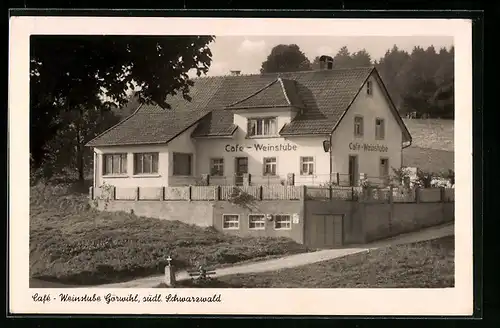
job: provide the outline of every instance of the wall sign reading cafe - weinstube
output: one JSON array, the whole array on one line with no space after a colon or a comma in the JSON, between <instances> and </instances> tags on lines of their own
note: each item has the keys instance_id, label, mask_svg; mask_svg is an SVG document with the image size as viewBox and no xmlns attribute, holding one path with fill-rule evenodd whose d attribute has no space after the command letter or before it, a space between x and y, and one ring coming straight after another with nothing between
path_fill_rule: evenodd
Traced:
<instances>
[{"instance_id":1,"label":"wall sign reading cafe - weinstube","mask_svg":"<svg viewBox=\"0 0 500 328\"><path fill-rule=\"evenodd\" d=\"M386 152L388 151L388 147L384 145L373 144L359 143L355 143L351 142L350 144L349 142L349 149L354 150L359 150L375 152Z\"/></svg>"},{"instance_id":2,"label":"wall sign reading cafe - weinstube","mask_svg":"<svg viewBox=\"0 0 500 328\"><path fill-rule=\"evenodd\" d=\"M297 145L293 145L288 143L284 144L271 145L257 144L250 145L244 146L246 145L232 144L234 145L229 144L225 145L225 151L228 152L242 152L246 150L250 150L263 151L265 152L270 151L296 151L297 149Z\"/></svg>"}]
</instances>

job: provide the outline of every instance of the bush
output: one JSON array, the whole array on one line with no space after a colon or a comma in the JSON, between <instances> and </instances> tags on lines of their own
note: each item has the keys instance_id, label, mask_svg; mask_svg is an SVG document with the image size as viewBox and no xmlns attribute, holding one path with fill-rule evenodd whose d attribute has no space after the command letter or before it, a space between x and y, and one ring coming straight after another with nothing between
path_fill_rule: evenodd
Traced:
<instances>
[{"instance_id":1,"label":"bush","mask_svg":"<svg viewBox=\"0 0 500 328\"><path fill-rule=\"evenodd\" d=\"M418 169L417 171L417 175L416 184L421 188L431 188L432 186L432 182L435 177L435 174L431 172L425 171Z\"/></svg>"},{"instance_id":2,"label":"bush","mask_svg":"<svg viewBox=\"0 0 500 328\"><path fill-rule=\"evenodd\" d=\"M455 184L455 174L454 170L450 169L448 169L448 171L441 173L441 177L445 179L449 182L451 186L454 186Z\"/></svg>"}]
</instances>

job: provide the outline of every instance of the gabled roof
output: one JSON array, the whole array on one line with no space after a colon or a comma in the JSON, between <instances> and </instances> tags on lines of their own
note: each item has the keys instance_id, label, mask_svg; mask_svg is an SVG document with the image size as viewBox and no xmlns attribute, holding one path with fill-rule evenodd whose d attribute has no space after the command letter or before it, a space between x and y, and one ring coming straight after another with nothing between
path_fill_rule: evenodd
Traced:
<instances>
[{"instance_id":1,"label":"gabled roof","mask_svg":"<svg viewBox=\"0 0 500 328\"><path fill-rule=\"evenodd\" d=\"M223 136L227 127L233 124L232 112L224 108L225 107L247 96L257 92L273 82L279 77L284 81L295 81L295 95L301 101L303 109L292 122L284 126L280 132L282 136L301 135L326 135L331 133L334 126L373 70L372 66L363 68L341 69L309 71L237 76L227 76L218 92L209 104L213 109L211 117L202 119L192 135L197 136Z\"/></svg>"},{"instance_id":2,"label":"gabled roof","mask_svg":"<svg viewBox=\"0 0 500 328\"><path fill-rule=\"evenodd\" d=\"M226 106L227 109L241 109L264 108L291 107L300 108L304 106L297 93L296 86L296 82L293 80L283 79L279 77L275 80L262 88L239 100Z\"/></svg>"},{"instance_id":3,"label":"gabled roof","mask_svg":"<svg viewBox=\"0 0 500 328\"><path fill-rule=\"evenodd\" d=\"M375 69L371 67L280 73L231 76L205 77L194 79L194 84L190 89L191 102L186 101L179 95L167 98L167 102L171 105L173 109L163 109L155 105L143 105L132 115L88 143L89 146L145 144L166 143L195 124L199 123L192 134L193 137L230 136L238 129L233 123L233 114L243 108L257 108L277 106L297 107L302 109L291 123L285 125L279 133L284 136L301 135L328 135L333 131L368 78ZM402 129L407 131L401 119ZM395 108L389 98L391 108ZM406 137L411 138L408 132Z\"/></svg>"},{"instance_id":4,"label":"gabled roof","mask_svg":"<svg viewBox=\"0 0 500 328\"><path fill-rule=\"evenodd\" d=\"M202 78L196 80L196 87L190 88L190 95L193 101L187 101L180 94L166 99L173 109L164 109L157 105L153 104L144 104L139 106L134 113L87 143L91 147L118 145L151 144L167 143L174 138L196 123L202 118L210 113L210 110L206 108L209 101L217 91L223 80L216 78Z\"/></svg>"}]
</instances>

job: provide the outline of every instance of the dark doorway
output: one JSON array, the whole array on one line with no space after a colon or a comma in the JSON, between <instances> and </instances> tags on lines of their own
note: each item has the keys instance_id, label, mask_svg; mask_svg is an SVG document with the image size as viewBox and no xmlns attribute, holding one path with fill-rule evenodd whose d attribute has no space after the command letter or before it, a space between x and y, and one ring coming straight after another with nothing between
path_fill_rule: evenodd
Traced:
<instances>
[{"instance_id":1,"label":"dark doorway","mask_svg":"<svg viewBox=\"0 0 500 328\"><path fill-rule=\"evenodd\" d=\"M237 157L235 160L235 184L240 186L243 185L243 175L247 173L248 173L248 158L246 157Z\"/></svg>"},{"instance_id":2,"label":"dark doorway","mask_svg":"<svg viewBox=\"0 0 500 328\"><path fill-rule=\"evenodd\" d=\"M350 155L349 158L349 185L352 186L356 186L358 183L359 174L358 173L358 157L354 155Z\"/></svg>"}]
</instances>

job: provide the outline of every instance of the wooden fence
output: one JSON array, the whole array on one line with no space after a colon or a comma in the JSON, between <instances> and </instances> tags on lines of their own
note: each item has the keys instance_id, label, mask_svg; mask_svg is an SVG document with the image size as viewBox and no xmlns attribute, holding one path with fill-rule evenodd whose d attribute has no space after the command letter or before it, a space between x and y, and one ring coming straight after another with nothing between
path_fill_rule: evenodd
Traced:
<instances>
[{"instance_id":1,"label":"wooden fence","mask_svg":"<svg viewBox=\"0 0 500 328\"><path fill-rule=\"evenodd\" d=\"M344 187L335 186L327 187L290 186L276 185L268 186L193 186L171 187L119 187L109 186L98 188L90 188L89 195L91 199L125 200L138 201L144 200L171 201L210 201L227 200L241 193L247 194L257 200L298 200L302 199L315 200L337 200L383 202L406 203L433 202L454 202L454 189L450 188L407 189L391 188L378 188Z\"/></svg>"}]
</instances>

